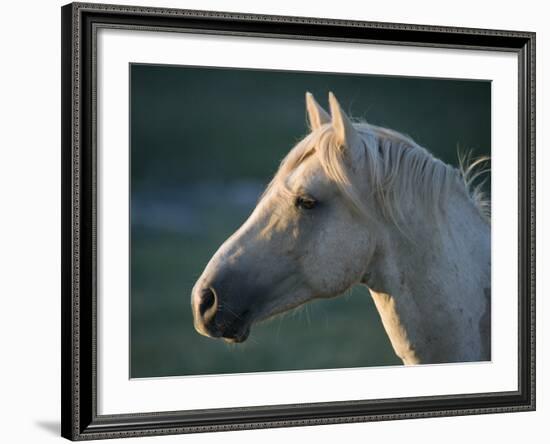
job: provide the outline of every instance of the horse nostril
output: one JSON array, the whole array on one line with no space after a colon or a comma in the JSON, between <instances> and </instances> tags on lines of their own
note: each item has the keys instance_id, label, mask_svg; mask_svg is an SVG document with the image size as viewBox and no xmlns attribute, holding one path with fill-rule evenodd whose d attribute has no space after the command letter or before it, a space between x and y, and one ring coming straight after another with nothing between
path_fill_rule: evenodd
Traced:
<instances>
[{"instance_id":1,"label":"horse nostril","mask_svg":"<svg viewBox=\"0 0 550 444\"><path fill-rule=\"evenodd\" d=\"M206 288L202 290L201 297L198 309L199 314L205 321L207 317L211 317L214 314L217 307L217 299L214 291L210 288Z\"/></svg>"}]
</instances>

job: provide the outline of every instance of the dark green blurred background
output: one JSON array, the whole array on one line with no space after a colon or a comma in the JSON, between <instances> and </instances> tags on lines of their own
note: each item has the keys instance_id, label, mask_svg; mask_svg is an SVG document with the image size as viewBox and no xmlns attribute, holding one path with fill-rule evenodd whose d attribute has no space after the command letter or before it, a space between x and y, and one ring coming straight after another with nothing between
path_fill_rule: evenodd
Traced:
<instances>
[{"instance_id":1,"label":"dark green blurred background","mask_svg":"<svg viewBox=\"0 0 550 444\"><path fill-rule=\"evenodd\" d=\"M234 232L247 217L284 156L307 132L304 95L309 90L326 109L328 91L333 91L346 111L355 117L405 133L446 162L456 165L457 146L472 149L476 155L490 154L491 134L491 82L333 74L132 64L131 70L131 378L180 375L399 365L366 289L357 287L347 294L331 300L314 301L295 311L253 327L251 335L244 344L233 345L200 336L193 328L190 300L191 288L212 255L228 236Z\"/></svg>"}]
</instances>

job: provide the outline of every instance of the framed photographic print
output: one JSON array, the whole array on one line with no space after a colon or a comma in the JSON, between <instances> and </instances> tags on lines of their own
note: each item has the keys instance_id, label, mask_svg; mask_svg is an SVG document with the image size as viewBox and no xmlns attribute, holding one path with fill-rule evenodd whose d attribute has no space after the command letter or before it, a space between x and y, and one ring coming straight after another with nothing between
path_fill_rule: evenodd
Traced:
<instances>
[{"instance_id":1,"label":"framed photographic print","mask_svg":"<svg viewBox=\"0 0 550 444\"><path fill-rule=\"evenodd\" d=\"M76 440L534 410L535 406L535 33L92 4L73 3L62 7L62 436Z\"/></svg>"}]
</instances>

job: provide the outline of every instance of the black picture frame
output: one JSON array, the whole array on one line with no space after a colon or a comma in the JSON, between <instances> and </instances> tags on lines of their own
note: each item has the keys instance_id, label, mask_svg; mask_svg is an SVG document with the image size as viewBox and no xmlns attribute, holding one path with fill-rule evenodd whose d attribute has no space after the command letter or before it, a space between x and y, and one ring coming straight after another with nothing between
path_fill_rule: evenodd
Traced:
<instances>
[{"instance_id":1,"label":"black picture frame","mask_svg":"<svg viewBox=\"0 0 550 444\"><path fill-rule=\"evenodd\" d=\"M62 277L62 437L77 440L308 425L535 410L535 33L526 32L339 20L316 18L274 16L80 3L73 3L62 7L61 60L62 84ZM420 46L495 51L509 51L517 54L519 70L519 124L518 145L519 173L519 227L518 390L507 392L320 403L111 415L97 415L96 344L96 179L97 175L95 125L95 40L98 27L153 30L346 42Z\"/></svg>"}]
</instances>

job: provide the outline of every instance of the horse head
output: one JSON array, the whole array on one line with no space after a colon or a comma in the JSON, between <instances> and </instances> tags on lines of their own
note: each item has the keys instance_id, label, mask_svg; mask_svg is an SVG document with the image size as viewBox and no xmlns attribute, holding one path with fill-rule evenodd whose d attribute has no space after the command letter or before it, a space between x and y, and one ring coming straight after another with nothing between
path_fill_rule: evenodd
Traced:
<instances>
[{"instance_id":1,"label":"horse head","mask_svg":"<svg viewBox=\"0 0 550 444\"><path fill-rule=\"evenodd\" d=\"M277 172L250 216L238 230L224 242L209 262L193 289L191 298L195 329L205 336L224 338L227 342L242 342L247 338L252 324L303 304L313 299L333 297L340 294L362 279L374 249L374 244L363 220L364 204L359 197L357 174L368 161L364 140L341 108L333 94L329 95L330 115L320 107L312 95L307 93L306 102L311 132L292 149L282 162Z\"/></svg>"}]
</instances>

